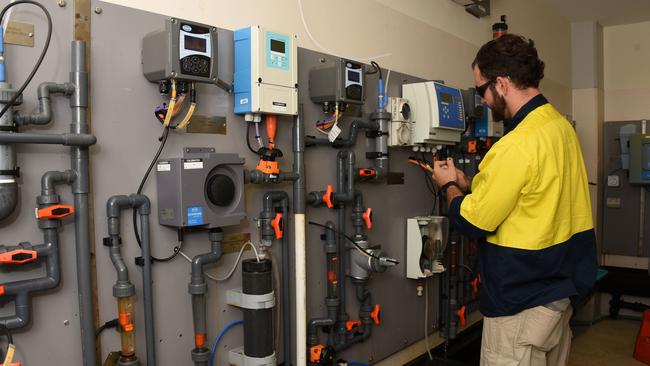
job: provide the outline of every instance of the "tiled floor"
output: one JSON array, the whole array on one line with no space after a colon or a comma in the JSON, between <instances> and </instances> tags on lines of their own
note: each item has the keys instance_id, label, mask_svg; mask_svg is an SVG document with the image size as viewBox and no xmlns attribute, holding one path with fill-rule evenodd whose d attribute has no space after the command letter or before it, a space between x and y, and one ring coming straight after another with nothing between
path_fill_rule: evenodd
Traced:
<instances>
[{"instance_id":1,"label":"tiled floor","mask_svg":"<svg viewBox=\"0 0 650 366\"><path fill-rule=\"evenodd\" d=\"M605 319L590 327L577 327L574 332L574 337L570 357L569 366L644 366L645 364L637 361L632 358L636 336L640 326L640 321L626 320L617 320Z\"/></svg>"}]
</instances>

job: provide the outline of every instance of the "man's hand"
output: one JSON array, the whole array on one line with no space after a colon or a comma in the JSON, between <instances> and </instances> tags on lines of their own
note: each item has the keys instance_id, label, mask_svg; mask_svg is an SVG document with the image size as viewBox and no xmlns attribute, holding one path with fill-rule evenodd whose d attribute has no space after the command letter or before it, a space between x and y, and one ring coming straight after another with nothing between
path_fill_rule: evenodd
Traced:
<instances>
[{"instance_id":1,"label":"man's hand","mask_svg":"<svg viewBox=\"0 0 650 366\"><path fill-rule=\"evenodd\" d=\"M457 182L463 191L463 192L467 192L469 190L470 184L469 180L465 173L457 168L456 167L457 178L456 182Z\"/></svg>"},{"instance_id":2,"label":"man's hand","mask_svg":"<svg viewBox=\"0 0 650 366\"><path fill-rule=\"evenodd\" d=\"M447 158L446 160L436 161L433 162L433 170L432 177L436 184L440 187L451 181L454 181L461 184L458 180L458 172L454 165L453 158ZM467 179L465 178L465 184Z\"/></svg>"}]
</instances>

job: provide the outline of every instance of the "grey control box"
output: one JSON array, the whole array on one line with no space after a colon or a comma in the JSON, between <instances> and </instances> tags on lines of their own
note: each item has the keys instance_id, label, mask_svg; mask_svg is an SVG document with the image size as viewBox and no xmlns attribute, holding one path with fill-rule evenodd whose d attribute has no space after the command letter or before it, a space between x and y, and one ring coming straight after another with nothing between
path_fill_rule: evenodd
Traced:
<instances>
[{"instance_id":1,"label":"grey control box","mask_svg":"<svg viewBox=\"0 0 650 366\"><path fill-rule=\"evenodd\" d=\"M158 215L160 225L178 228L203 228L207 229L227 226L238 225L245 216L244 181L244 159L235 154L215 153L215 148L184 148L184 153L182 157L162 159L158 161L156 166L157 178Z\"/></svg>"},{"instance_id":2,"label":"grey control box","mask_svg":"<svg viewBox=\"0 0 650 366\"><path fill-rule=\"evenodd\" d=\"M217 28L212 26L175 18L165 19L165 29L147 34L142 41L142 61L143 73L150 82L158 82L163 80L174 79L208 83L216 83L218 76L218 43Z\"/></svg>"},{"instance_id":3,"label":"grey control box","mask_svg":"<svg viewBox=\"0 0 650 366\"><path fill-rule=\"evenodd\" d=\"M363 104L365 99L365 78L364 65L360 63L340 58L328 64L310 70L309 75L309 89L310 99L315 103L330 103Z\"/></svg>"}]
</instances>

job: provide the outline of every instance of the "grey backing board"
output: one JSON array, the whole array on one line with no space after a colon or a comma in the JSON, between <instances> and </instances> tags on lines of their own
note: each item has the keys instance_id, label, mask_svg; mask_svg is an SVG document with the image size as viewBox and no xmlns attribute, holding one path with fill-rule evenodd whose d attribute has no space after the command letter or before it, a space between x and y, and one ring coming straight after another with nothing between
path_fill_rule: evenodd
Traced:
<instances>
[{"instance_id":1,"label":"grey backing board","mask_svg":"<svg viewBox=\"0 0 650 366\"><path fill-rule=\"evenodd\" d=\"M603 222L603 241L602 245L604 254L627 256L648 256L648 251L650 247L650 222L647 218L650 213L650 193L646 191L645 210L645 238L643 248L639 254L640 202L641 185L630 185L628 177L628 171L621 169L621 151L619 135L619 130L622 126L630 124L637 126L637 132L641 131L641 121L618 121L616 122L605 122L603 126L603 157L604 167L602 181L605 185L602 202ZM620 182L620 187L607 187L607 175L618 175ZM620 199L620 208L607 208L607 198L612 199Z\"/></svg>"},{"instance_id":2,"label":"grey backing board","mask_svg":"<svg viewBox=\"0 0 650 366\"><path fill-rule=\"evenodd\" d=\"M92 148L95 235L100 324L114 318L117 311L111 288L115 280L115 272L101 240L106 235L105 202L111 195L133 193L158 147L161 126L153 116L153 108L162 102L155 84L147 82L140 71L140 41L145 34L163 27L163 16L105 3L92 1L104 10L99 14L92 13L92 131L98 138L98 144ZM421 172L406 163L409 150L391 150L390 171L404 172L405 185L360 185L367 206L373 208L374 228L368 233L372 245L381 244L387 253L402 262L398 266L371 278L370 285L374 302L382 307L382 325L374 329L371 339L338 356L360 361L378 361L423 338L424 298L416 296L416 282L405 279L405 219L409 217L429 213L432 203ZM16 357L26 365L74 365L81 365L76 289L73 224L68 219L61 232L63 275L62 284L58 289L35 297L32 325L14 336L19 350ZM173 262L153 265L155 324L159 365L189 365L193 340L190 296L187 291L190 267L188 262L179 257ZM46 170L63 170L69 167L68 148L53 146L20 146L17 151L22 172L20 206L14 218L2 224L3 245L27 240L37 243L42 240L33 218L33 204L40 187L40 177ZM232 114L232 98L214 86L200 86L197 115L226 116L228 135L171 133L161 157L180 157L182 147L215 147L218 152L235 152L246 159L246 169L254 169L258 159L245 146L245 126L243 118ZM36 88L41 81L68 81L73 6L58 7L54 1L44 1L54 19L53 40L44 64L26 91L22 112L36 109ZM307 281L308 317L325 316L325 259L320 229L309 226L307 230ZM44 18L34 9L14 11L15 19L35 22L36 47L7 46L6 56L9 80L16 86L28 72L43 43ZM224 326L242 317L242 311L226 305L225 291L242 285L239 269L230 280L217 284L209 281L208 304L208 342L212 342ZM144 360L144 337L141 270L132 261L140 253L132 233L131 216L129 211L122 216L123 253L136 289L137 355ZM307 191L320 190L335 182L335 158L337 151L326 146L306 150ZM316 52L299 49L300 102L304 107L304 120L307 134L315 135L314 121L324 117L321 107L309 101L306 81L309 69L333 58ZM259 214L263 192L281 189L291 193L291 184L276 186L246 186L246 207L249 216L239 226L225 229L226 234L250 232L254 242L259 238L254 218ZM160 257L169 255L176 242L176 232L157 225L157 216L151 217L153 254ZM277 144L286 154L279 165L288 171L292 165L291 146L291 119L280 117ZM36 129L51 132L67 132L69 120L68 101L55 97L53 122L50 126ZM241 327L230 330L217 349L216 365L227 365L227 350L243 344ZM187 234L183 249L190 257L209 250L207 233ZM232 80L232 43L220 42L220 75L226 80ZM2 281L39 276L44 272L31 266L0 273ZM109 329L101 335L103 360L110 351L119 349L119 334ZM367 99L362 111L365 119L376 104L376 75L367 78ZM322 223L328 220L336 221L336 211L323 208L307 208L307 219ZM438 281L431 280L429 330L433 327L438 311ZM390 95L399 96L402 82L419 80L393 71L388 89ZM206 271L219 277L231 268L237 254L230 254ZM369 166L373 163L365 158L365 138L360 133L355 151L359 165ZM152 213L157 211L154 173L142 192L152 198ZM353 293L353 286L348 284L348 314L357 319L358 306ZM69 188L61 187L63 203L72 202ZM345 134L353 118L344 118L342 126ZM276 258L280 257L280 244L276 243L273 250ZM1 309L4 314L13 311L9 303ZM231 31L222 31L221 35L233 39Z\"/></svg>"}]
</instances>

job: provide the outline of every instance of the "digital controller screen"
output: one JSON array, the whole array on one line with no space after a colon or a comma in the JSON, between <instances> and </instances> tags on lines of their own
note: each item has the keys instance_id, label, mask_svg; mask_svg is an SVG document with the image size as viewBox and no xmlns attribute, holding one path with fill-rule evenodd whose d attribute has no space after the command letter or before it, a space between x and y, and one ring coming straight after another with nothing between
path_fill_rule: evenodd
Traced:
<instances>
[{"instance_id":1,"label":"digital controller screen","mask_svg":"<svg viewBox=\"0 0 650 366\"><path fill-rule=\"evenodd\" d=\"M453 102L453 96L449 94L445 93L440 93L440 99L443 103L447 103L452 104Z\"/></svg>"},{"instance_id":2,"label":"digital controller screen","mask_svg":"<svg viewBox=\"0 0 650 366\"><path fill-rule=\"evenodd\" d=\"M358 82L356 83L360 82L360 74L361 73L349 70L348 69L347 77L349 81Z\"/></svg>"},{"instance_id":3,"label":"digital controller screen","mask_svg":"<svg viewBox=\"0 0 650 366\"><path fill-rule=\"evenodd\" d=\"M271 51L284 54L285 52L285 43L274 39L271 39L270 42L270 47Z\"/></svg>"},{"instance_id":4,"label":"digital controller screen","mask_svg":"<svg viewBox=\"0 0 650 366\"><path fill-rule=\"evenodd\" d=\"M185 49L200 52L206 52L206 39L193 37L185 34L184 39L184 45Z\"/></svg>"}]
</instances>

